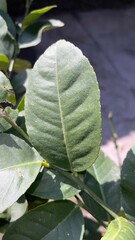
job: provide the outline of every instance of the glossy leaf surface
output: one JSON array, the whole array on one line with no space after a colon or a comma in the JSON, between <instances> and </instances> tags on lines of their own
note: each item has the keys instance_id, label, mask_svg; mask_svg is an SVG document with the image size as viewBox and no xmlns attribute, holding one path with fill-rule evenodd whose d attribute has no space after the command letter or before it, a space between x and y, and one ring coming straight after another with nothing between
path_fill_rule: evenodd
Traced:
<instances>
[{"instance_id":1,"label":"glossy leaf surface","mask_svg":"<svg viewBox=\"0 0 135 240\"><path fill-rule=\"evenodd\" d=\"M135 238L135 227L132 223L121 217L118 217L118 218L112 221L109 225L106 233L103 238L100 239L102 240L134 240Z\"/></svg>"},{"instance_id":2,"label":"glossy leaf surface","mask_svg":"<svg viewBox=\"0 0 135 240\"><path fill-rule=\"evenodd\" d=\"M100 197L114 212L118 213L120 210L121 205L120 184L120 170L118 166L111 160L102 153L104 152L100 152L99 157L97 158L95 163L88 169L87 169L85 177L85 183L89 186L91 190L96 193L96 195ZM101 207L91 198L90 199L89 195L82 191L81 195L84 201L91 213L92 214L103 220L110 220L110 216L108 216L107 212Z\"/></svg>"},{"instance_id":3,"label":"glossy leaf surface","mask_svg":"<svg viewBox=\"0 0 135 240\"><path fill-rule=\"evenodd\" d=\"M135 146L133 146L132 149L130 149L123 163L121 173L121 182L122 200L122 204L124 209L126 213L135 219Z\"/></svg>"},{"instance_id":4,"label":"glossy leaf surface","mask_svg":"<svg viewBox=\"0 0 135 240\"><path fill-rule=\"evenodd\" d=\"M29 13L25 18L22 24L22 30L23 30L32 24L37 20L44 14L52 9L56 7L56 5L51 5L53 6L48 6L43 8L34 10Z\"/></svg>"},{"instance_id":5,"label":"glossy leaf surface","mask_svg":"<svg viewBox=\"0 0 135 240\"><path fill-rule=\"evenodd\" d=\"M95 74L86 57L84 57L81 51L72 44L63 40L60 40L49 48L47 50L39 59L36 63L29 77L25 105L26 103L26 124L28 132L34 146L48 162L62 169L74 171L82 171L91 166L97 157L101 140L101 122L99 96L99 91Z\"/></svg>"},{"instance_id":6,"label":"glossy leaf surface","mask_svg":"<svg viewBox=\"0 0 135 240\"><path fill-rule=\"evenodd\" d=\"M67 201L64 201L60 202L52 202L48 203L36 208L36 209L32 210L17 221L9 228L4 237L3 240L20 240L24 239L31 240L49 240L56 239L63 240L61 239L68 240L82 240L83 236L84 227L83 226L83 219L82 214L80 210L76 205L71 202Z\"/></svg>"},{"instance_id":7,"label":"glossy leaf surface","mask_svg":"<svg viewBox=\"0 0 135 240\"><path fill-rule=\"evenodd\" d=\"M53 170L48 170L44 169L44 171L38 175L38 176L35 182L33 183L28 192L33 195L39 197L43 199L53 199L57 200L66 199L72 197L78 193L79 193L80 189L71 181L69 180L58 172Z\"/></svg>"},{"instance_id":8,"label":"glossy leaf surface","mask_svg":"<svg viewBox=\"0 0 135 240\"><path fill-rule=\"evenodd\" d=\"M45 31L53 29L58 27L62 27L64 25L61 21L53 19L49 19L51 20L42 20L38 22L34 23L25 29L22 33L19 40L20 46L20 48L25 48L35 46L41 42L42 34Z\"/></svg>"},{"instance_id":9,"label":"glossy leaf surface","mask_svg":"<svg viewBox=\"0 0 135 240\"><path fill-rule=\"evenodd\" d=\"M0 212L2 212L6 209L10 207L30 186L35 179L39 171L41 165L39 156L38 156L32 148L25 142L21 139L13 135L7 134L2 133L1 135L0 133L0 180L1 178L0 185Z\"/></svg>"}]
</instances>

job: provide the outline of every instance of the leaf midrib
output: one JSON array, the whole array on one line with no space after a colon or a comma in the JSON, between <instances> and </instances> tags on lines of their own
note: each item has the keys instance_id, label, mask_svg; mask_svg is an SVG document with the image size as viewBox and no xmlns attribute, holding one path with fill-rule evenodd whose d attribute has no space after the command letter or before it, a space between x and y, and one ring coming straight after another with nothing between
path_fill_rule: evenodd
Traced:
<instances>
[{"instance_id":1,"label":"leaf midrib","mask_svg":"<svg viewBox=\"0 0 135 240\"><path fill-rule=\"evenodd\" d=\"M39 161L36 161L24 163L17 164L12 166L6 167L2 169L0 169L0 172L7 170L14 169L15 168L28 166L33 165L39 164L40 163L41 165L42 161L41 160L37 160Z\"/></svg>"}]
</instances>

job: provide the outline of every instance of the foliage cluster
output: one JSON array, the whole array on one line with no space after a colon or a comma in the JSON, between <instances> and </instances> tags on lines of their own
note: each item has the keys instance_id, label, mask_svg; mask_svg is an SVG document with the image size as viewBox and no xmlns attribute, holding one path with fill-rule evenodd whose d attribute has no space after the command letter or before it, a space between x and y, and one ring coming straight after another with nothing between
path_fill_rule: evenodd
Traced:
<instances>
[{"instance_id":1,"label":"foliage cluster","mask_svg":"<svg viewBox=\"0 0 135 240\"><path fill-rule=\"evenodd\" d=\"M40 19L40 17L56 6L50 6L32 11L30 9L33 0L26 0L26 11L22 23L14 23L7 11L6 0L0 2L0 118L0 226L0 230L5 232L3 240L19 240L23 239L34 240L42 239L47 240L57 239L74 240L86 239L89 233L91 238L100 234L100 225L108 229L102 239L135 240L135 207L134 203L135 195L135 146L130 150L121 168L120 168L100 151L101 138L101 121L100 94L95 73L88 60L76 46L62 39L49 47L37 61L32 69L30 62L17 57L21 49L37 45L41 40L43 31L63 26L62 22L53 19L49 20ZM91 213L94 218L85 220L81 208Z\"/></svg>"}]
</instances>

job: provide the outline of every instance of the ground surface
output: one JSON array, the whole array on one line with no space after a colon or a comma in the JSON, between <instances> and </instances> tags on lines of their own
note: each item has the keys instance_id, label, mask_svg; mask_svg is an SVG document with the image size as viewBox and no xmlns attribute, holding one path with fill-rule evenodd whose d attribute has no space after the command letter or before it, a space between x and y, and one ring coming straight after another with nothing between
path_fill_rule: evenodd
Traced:
<instances>
[{"instance_id":1,"label":"ground surface","mask_svg":"<svg viewBox=\"0 0 135 240\"><path fill-rule=\"evenodd\" d=\"M102 10L87 12L78 12L74 13L68 12L59 12L52 17L60 19L65 23L65 27L44 33L43 42L39 46L28 52L28 53L33 60L40 56L48 46L58 40L63 38L73 43L81 49L84 54L88 57L96 72L101 92L101 99L103 123L103 139L102 143L104 151L109 155L117 162L117 155L112 140L111 128L108 119L108 114L111 110L113 113L115 125L119 138L118 142L121 160L122 160L128 150L135 142L135 67L135 8L127 8L129 9L113 10Z\"/></svg>"}]
</instances>

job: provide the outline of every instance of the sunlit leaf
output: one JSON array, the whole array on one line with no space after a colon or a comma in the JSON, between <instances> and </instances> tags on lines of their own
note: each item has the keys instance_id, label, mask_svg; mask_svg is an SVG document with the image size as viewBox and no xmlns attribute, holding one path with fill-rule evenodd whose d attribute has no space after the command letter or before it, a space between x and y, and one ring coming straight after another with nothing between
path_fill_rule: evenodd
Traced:
<instances>
[{"instance_id":1,"label":"sunlit leaf","mask_svg":"<svg viewBox=\"0 0 135 240\"><path fill-rule=\"evenodd\" d=\"M96 79L96 76L87 58L83 56L82 52L72 44L63 40L60 40L49 48L46 51L39 59L36 63L29 77L27 89L25 105L26 115L26 124L28 132L34 146L49 163L66 170L77 171L83 171L92 165L96 159L98 155L101 139L101 121L99 95L99 91Z\"/></svg>"},{"instance_id":2,"label":"sunlit leaf","mask_svg":"<svg viewBox=\"0 0 135 240\"><path fill-rule=\"evenodd\" d=\"M4 132L11 128L12 127L11 124L8 123L3 117L3 111L1 108L0 110L0 132ZM6 107L4 110L4 113L5 111L8 115L9 116L15 121L16 121L18 114L18 110L17 109L13 109L10 107Z\"/></svg>"},{"instance_id":3,"label":"sunlit leaf","mask_svg":"<svg viewBox=\"0 0 135 240\"><path fill-rule=\"evenodd\" d=\"M0 180L1 178L0 185L0 212L2 212L11 206L21 195L25 193L25 192L30 186L35 179L39 171L41 164L41 159L38 155L26 142L19 138L13 135L3 133L1 134L0 135Z\"/></svg>"},{"instance_id":4,"label":"sunlit leaf","mask_svg":"<svg viewBox=\"0 0 135 240\"><path fill-rule=\"evenodd\" d=\"M32 24L37 20L44 14L54 8L58 6L55 5L51 5L53 6L48 6L43 8L34 10L29 13L25 18L23 21L22 26L22 30L23 30Z\"/></svg>"}]
</instances>

